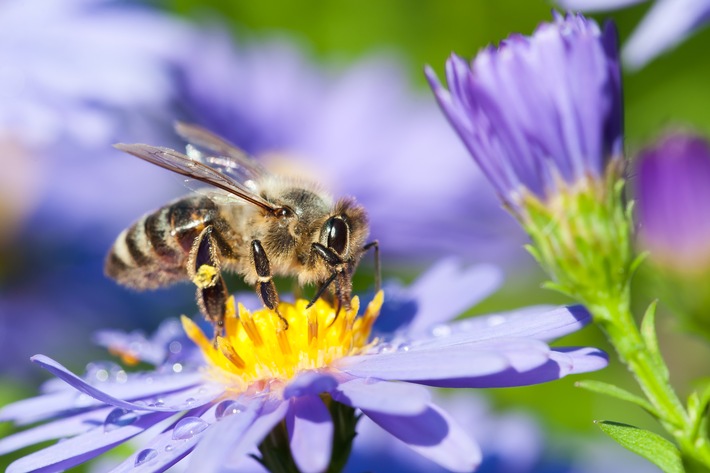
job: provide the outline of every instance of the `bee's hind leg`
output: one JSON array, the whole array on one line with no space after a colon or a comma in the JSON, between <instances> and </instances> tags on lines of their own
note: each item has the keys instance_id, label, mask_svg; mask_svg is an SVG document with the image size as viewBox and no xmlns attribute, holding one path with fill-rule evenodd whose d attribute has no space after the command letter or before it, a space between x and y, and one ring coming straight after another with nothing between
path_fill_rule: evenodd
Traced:
<instances>
[{"instance_id":1,"label":"bee's hind leg","mask_svg":"<svg viewBox=\"0 0 710 473\"><path fill-rule=\"evenodd\" d=\"M256 291L264 306L273 311L278 315L283 325L285 331L289 326L288 321L278 312L279 297L275 285L272 279L273 276L271 272L269 260L263 247L259 240L253 240L251 243L251 253L258 279L256 286Z\"/></svg>"},{"instance_id":2,"label":"bee's hind leg","mask_svg":"<svg viewBox=\"0 0 710 473\"><path fill-rule=\"evenodd\" d=\"M201 313L213 324L215 338L223 334L224 321L226 312L227 302L229 296L226 284L221 274L217 248L212 234L213 226L207 226L198 236L195 240L189 256L187 269L191 280L197 286L196 299Z\"/></svg>"}]
</instances>

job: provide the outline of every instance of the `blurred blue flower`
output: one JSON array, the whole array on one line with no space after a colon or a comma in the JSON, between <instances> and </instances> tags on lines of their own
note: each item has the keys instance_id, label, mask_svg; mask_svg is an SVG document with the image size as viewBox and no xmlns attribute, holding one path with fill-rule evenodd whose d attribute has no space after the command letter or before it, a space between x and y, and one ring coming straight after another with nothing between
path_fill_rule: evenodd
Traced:
<instances>
[{"instance_id":1,"label":"blurred blue flower","mask_svg":"<svg viewBox=\"0 0 710 473\"><path fill-rule=\"evenodd\" d=\"M0 454L47 440L66 438L61 442L15 461L7 472L64 469L82 463L156 425L161 430L115 470L163 471L186 457L202 471L219 471L226 464L236 464L285 418L293 457L303 471L322 471L328 464L333 423L319 396L326 393L335 401L358 409L389 433L408 444L414 451L453 471L471 471L481 460L480 450L451 416L431 402L428 392L419 385L462 387L494 387L528 385L602 368L608 363L604 353L591 348L551 348L544 342L577 330L589 322L589 314L582 308L533 308L442 325L442 321L479 299L485 291L467 297L465 289L479 284L491 288L498 276L492 268L478 267L457 271L457 276L447 285L458 298L444 297L425 285L408 295L422 307L412 319L389 336L322 365L298 368L292 377L270 379L265 364L251 385L243 386L247 378L234 376L231 370L252 355L241 348L225 348L225 338L218 338L216 345L206 339L199 340L188 324L186 330L207 356L204 361L193 363L187 355L195 348L180 347L181 358L144 373L129 373L110 365L93 365L83 379L76 376L54 360L38 354L34 360L69 385L47 384L44 395L5 406L0 412L0 419L23 425L41 423L0 440ZM366 332L382 300L376 297L356 324L351 324L346 313L333 326L346 328L343 334L355 337ZM287 332L312 325L311 316L299 312ZM278 338L260 329L258 339L267 345ZM240 309L240 322L262 325L252 316ZM170 336L140 342L171 346ZM290 358L290 350L271 353L269 365L280 357ZM446 261L433 272L451 272L453 263ZM211 365L220 351L228 365ZM320 333L307 346L323 343ZM382 306L381 317L389 317L387 306ZM279 350L280 342L263 349ZM425 301L435 299L440 303L435 307ZM225 324L228 335L234 318ZM292 348L297 341L288 334ZM183 413L179 420L170 417Z\"/></svg>"},{"instance_id":2,"label":"blurred blue flower","mask_svg":"<svg viewBox=\"0 0 710 473\"><path fill-rule=\"evenodd\" d=\"M675 47L695 31L705 25L710 19L710 3L706 0L655 0L646 15L629 38L622 50L622 57L625 64L632 69L639 69L663 53ZM645 0L556 0L565 9L591 12L613 10L644 2Z\"/></svg>"},{"instance_id":3,"label":"blurred blue flower","mask_svg":"<svg viewBox=\"0 0 710 473\"><path fill-rule=\"evenodd\" d=\"M579 15L560 16L556 12L554 22L541 24L532 36L513 35L496 47L483 49L469 65L455 54L448 60L446 71L449 90L443 89L432 69L426 71L436 97L444 112L475 160L508 208L515 214L519 214L523 193L530 192L544 202L560 192L562 187L570 187L589 178L600 181L610 160L621 158L623 143L621 85L615 30L610 23L602 32L596 23Z\"/></svg>"},{"instance_id":4,"label":"blurred blue flower","mask_svg":"<svg viewBox=\"0 0 710 473\"><path fill-rule=\"evenodd\" d=\"M451 132L438 114L435 105L413 89L399 61L390 57L371 57L341 69L317 66L292 44L279 41L248 45L235 45L229 35L215 27L212 36L205 36L186 56L190 66L182 69L181 92L186 119L201 124L251 153L297 172L309 173L338 193L352 195L368 209L373 236L381 242L383 259L420 263L455 253L469 261L502 262L519 261L522 234L490 195L479 173L467 165L464 149L451 138Z\"/></svg>"}]
</instances>

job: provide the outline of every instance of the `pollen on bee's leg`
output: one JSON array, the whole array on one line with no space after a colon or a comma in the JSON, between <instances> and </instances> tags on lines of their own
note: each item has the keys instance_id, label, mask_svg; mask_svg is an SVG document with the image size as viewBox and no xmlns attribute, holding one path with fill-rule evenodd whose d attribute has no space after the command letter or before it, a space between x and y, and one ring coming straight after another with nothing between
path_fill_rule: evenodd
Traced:
<instances>
[{"instance_id":1,"label":"pollen on bee's leg","mask_svg":"<svg viewBox=\"0 0 710 473\"><path fill-rule=\"evenodd\" d=\"M216 342L218 347L220 351L233 365L239 369L243 369L247 366L245 362L239 355L232 345L226 340L222 337L217 337Z\"/></svg>"},{"instance_id":2,"label":"pollen on bee's leg","mask_svg":"<svg viewBox=\"0 0 710 473\"><path fill-rule=\"evenodd\" d=\"M217 268L213 266L206 264L202 264L198 269L194 276L193 275L192 281L197 287L201 288L205 288L212 287L216 282L219 272Z\"/></svg>"}]
</instances>

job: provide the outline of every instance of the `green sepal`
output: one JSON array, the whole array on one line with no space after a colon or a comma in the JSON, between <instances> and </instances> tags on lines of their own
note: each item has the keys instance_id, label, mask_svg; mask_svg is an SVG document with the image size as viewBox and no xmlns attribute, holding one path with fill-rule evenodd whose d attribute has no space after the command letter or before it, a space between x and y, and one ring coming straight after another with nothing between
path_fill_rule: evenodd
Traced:
<instances>
[{"instance_id":1,"label":"green sepal","mask_svg":"<svg viewBox=\"0 0 710 473\"><path fill-rule=\"evenodd\" d=\"M645 410L653 416L657 418L659 417L658 413L650 403L644 399L617 386L603 382L590 380L575 382L575 386L597 393L602 394L635 404Z\"/></svg>"},{"instance_id":2,"label":"green sepal","mask_svg":"<svg viewBox=\"0 0 710 473\"><path fill-rule=\"evenodd\" d=\"M649 305L642 320L640 329L641 335L649 353L650 353L653 358L654 364L661 374L664 380L669 381L669 371L661 355L655 328L655 314L657 303L657 299Z\"/></svg>"},{"instance_id":3,"label":"green sepal","mask_svg":"<svg viewBox=\"0 0 710 473\"><path fill-rule=\"evenodd\" d=\"M601 430L621 445L631 451L645 458L653 463L667 473L683 473L685 472L678 448L668 440L650 431L633 426L625 424L608 421L595 421Z\"/></svg>"}]
</instances>

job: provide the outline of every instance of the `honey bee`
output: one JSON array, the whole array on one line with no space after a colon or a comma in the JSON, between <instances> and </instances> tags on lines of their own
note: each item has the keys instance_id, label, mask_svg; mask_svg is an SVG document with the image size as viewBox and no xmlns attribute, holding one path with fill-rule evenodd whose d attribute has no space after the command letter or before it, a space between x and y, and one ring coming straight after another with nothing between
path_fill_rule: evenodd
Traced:
<instances>
[{"instance_id":1,"label":"honey bee","mask_svg":"<svg viewBox=\"0 0 710 473\"><path fill-rule=\"evenodd\" d=\"M164 168L212 186L206 191L192 193L142 217L118 236L106 259L105 273L120 284L137 289L153 289L191 280L197 287L197 303L203 315L219 329L223 324L229 294L221 270L238 273L249 284L255 286L256 292L265 307L278 313L286 330L288 323L278 312L279 297L273 281L275 275L297 277L299 285L314 284L319 286L310 304L328 292L337 302L338 308L350 306L353 273L366 250L375 248L376 283L379 287L379 249L377 241L366 243L369 233L367 213L353 198L344 197L336 200L315 183L291 176L271 174L261 164L227 141L198 126L178 123L175 131L188 142L186 154L171 149L143 144L115 144L116 148Z\"/></svg>"}]
</instances>

